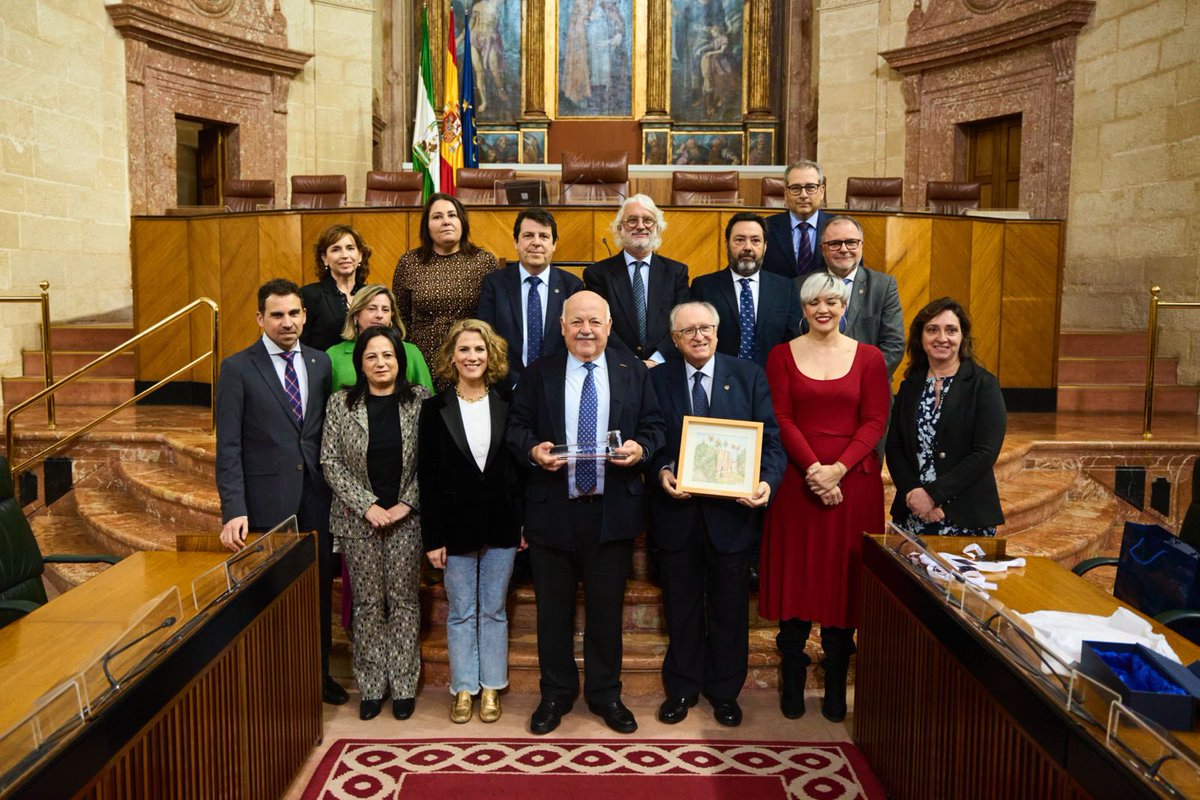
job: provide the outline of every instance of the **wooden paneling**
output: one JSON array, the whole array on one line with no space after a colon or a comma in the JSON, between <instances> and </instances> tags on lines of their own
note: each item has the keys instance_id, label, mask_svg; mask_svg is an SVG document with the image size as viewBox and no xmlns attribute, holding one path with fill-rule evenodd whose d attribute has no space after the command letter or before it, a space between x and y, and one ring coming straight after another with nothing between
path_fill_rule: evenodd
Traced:
<instances>
[{"instance_id":1,"label":"wooden paneling","mask_svg":"<svg viewBox=\"0 0 1200 800\"><path fill-rule=\"evenodd\" d=\"M219 303L221 282L220 269L220 227L218 217L188 220L188 269L186 274L177 277L180 282L187 281L190 287L189 301L205 295ZM193 358L211 348L211 315L205 310L193 311L190 324ZM193 369L191 381L207 384L211 382L212 365L206 361ZM213 358L220 357L218 352Z\"/></svg>"},{"instance_id":2,"label":"wooden paneling","mask_svg":"<svg viewBox=\"0 0 1200 800\"><path fill-rule=\"evenodd\" d=\"M860 211L854 215L864 227L864 262L897 278L906 329L919 309L931 299L948 294L965 303L972 315L978 357L987 368L997 372L1004 387L1053 388L1058 306L1061 222L998 220ZM260 334L255 321L257 287L271 277L286 277L303 285L314 280L313 243L329 225L343 221L357 228L373 251L370 280L390 286L395 260L419 242L420 209L345 209L334 212L279 212L200 218L135 219L133 228L135 319L154 321L202 293L216 298L222 311L221 353L227 355L246 346ZM664 208L668 224L660 253L688 264L692 278L725 267L724 224L740 208ZM559 234L555 261L592 263L617 250L609 229L615 207L554 207ZM516 257L511 230L519 209L503 207L472 207L472 239L504 260ZM147 370L139 360L139 379L146 379L171 358L165 351L157 351ZM186 342L174 341L168 345L178 351L174 369L185 363ZM203 324L196 322L187 338L195 339ZM196 369L195 380L207 380L207 369ZM195 340L192 352L208 345ZM566 267L578 276L583 267Z\"/></svg>"},{"instance_id":3,"label":"wooden paneling","mask_svg":"<svg viewBox=\"0 0 1200 800\"><path fill-rule=\"evenodd\" d=\"M136 331L144 330L191 301L187 277L189 266L189 235L187 219L134 219L131 228L134 306L134 326ZM163 378L189 361L192 338L188 323L180 321L137 346L135 355L137 376L140 380L151 381Z\"/></svg>"}]
</instances>

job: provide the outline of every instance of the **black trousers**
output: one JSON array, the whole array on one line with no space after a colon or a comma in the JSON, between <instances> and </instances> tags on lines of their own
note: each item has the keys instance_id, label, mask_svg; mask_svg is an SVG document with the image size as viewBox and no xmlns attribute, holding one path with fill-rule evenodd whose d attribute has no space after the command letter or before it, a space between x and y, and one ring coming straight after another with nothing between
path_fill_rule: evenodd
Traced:
<instances>
[{"instance_id":1,"label":"black trousers","mask_svg":"<svg viewBox=\"0 0 1200 800\"><path fill-rule=\"evenodd\" d=\"M664 689L668 697L690 697L702 692L715 699L736 699L747 678L749 611L748 549L732 553L721 553L714 548L702 514L697 513L686 543L679 551L660 551L660 575L667 626L670 641L662 669Z\"/></svg>"},{"instance_id":2,"label":"black trousers","mask_svg":"<svg viewBox=\"0 0 1200 800\"><path fill-rule=\"evenodd\" d=\"M322 674L328 676L332 636L332 620L331 603L333 572L333 562L332 537L329 530L330 502L329 491L321 478L313 479L306 468L300 504L297 514L298 530L303 531L317 531L317 558L319 589L320 638Z\"/></svg>"},{"instance_id":3,"label":"black trousers","mask_svg":"<svg viewBox=\"0 0 1200 800\"><path fill-rule=\"evenodd\" d=\"M602 503L571 503L568 519L563 521L572 529L575 547L571 550L531 543L530 550L537 609L537 639L542 699L572 704L579 691L579 675L574 656L575 611L578 585L582 580L585 606L584 643L584 694L587 702L600 704L619 699L621 690L622 639L624 592L632 555L632 540L599 543Z\"/></svg>"}]
</instances>

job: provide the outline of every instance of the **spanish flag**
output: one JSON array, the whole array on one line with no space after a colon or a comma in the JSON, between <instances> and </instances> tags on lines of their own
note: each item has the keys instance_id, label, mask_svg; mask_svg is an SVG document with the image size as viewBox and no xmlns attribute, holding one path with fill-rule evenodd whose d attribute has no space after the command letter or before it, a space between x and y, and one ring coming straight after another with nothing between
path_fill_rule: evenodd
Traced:
<instances>
[{"instance_id":1,"label":"spanish flag","mask_svg":"<svg viewBox=\"0 0 1200 800\"><path fill-rule=\"evenodd\" d=\"M443 89L444 103L441 148L441 171L440 190L446 194L456 194L456 173L463 165L462 134L457 59L456 55L457 47L454 13L450 10L444 73L444 85Z\"/></svg>"}]
</instances>

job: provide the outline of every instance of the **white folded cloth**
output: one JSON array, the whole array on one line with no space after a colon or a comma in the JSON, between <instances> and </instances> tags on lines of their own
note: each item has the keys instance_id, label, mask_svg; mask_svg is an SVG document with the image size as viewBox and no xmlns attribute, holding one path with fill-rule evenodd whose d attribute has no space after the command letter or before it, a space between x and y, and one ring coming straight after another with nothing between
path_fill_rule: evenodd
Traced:
<instances>
[{"instance_id":1,"label":"white folded cloth","mask_svg":"<svg viewBox=\"0 0 1200 800\"><path fill-rule=\"evenodd\" d=\"M1109 617L1060 611L1045 610L1016 615L1024 620L1034 629L1036 640L1068 665L1075 666L1080 661L1083 641L1115 642L1139 644L1176 662L1181 661L1162 634L1154 632L1149 622L1128 609L1119 608Z\"/></svg>"}]
</instances>

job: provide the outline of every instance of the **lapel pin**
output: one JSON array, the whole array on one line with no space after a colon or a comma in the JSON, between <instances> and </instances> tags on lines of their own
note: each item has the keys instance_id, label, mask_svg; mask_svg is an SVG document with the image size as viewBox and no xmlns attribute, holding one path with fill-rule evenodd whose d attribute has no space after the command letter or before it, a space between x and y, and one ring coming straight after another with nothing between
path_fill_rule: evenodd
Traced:
<instances>
[{"instance_id":1,"label":"lapel pin","mask_svg":"<svg viewBox=\"0 0 1200 800\"><path fill-rule=\"evenodd\" d=\"M555 288L554 291L555 294L559 294L560 292L561 291L557 288Z\"/></svg>"},{"instance_id":2,"label":"lapel pin","mask_svg":"<svg viewBox=\"0 0 1200 800\"><path fill-rule=\"evenodd\" d=\"M729 391L730 390L730 386L727 384L726 383L723 387L723 388L725 391Z\"/></svg>"}]
</instances>

